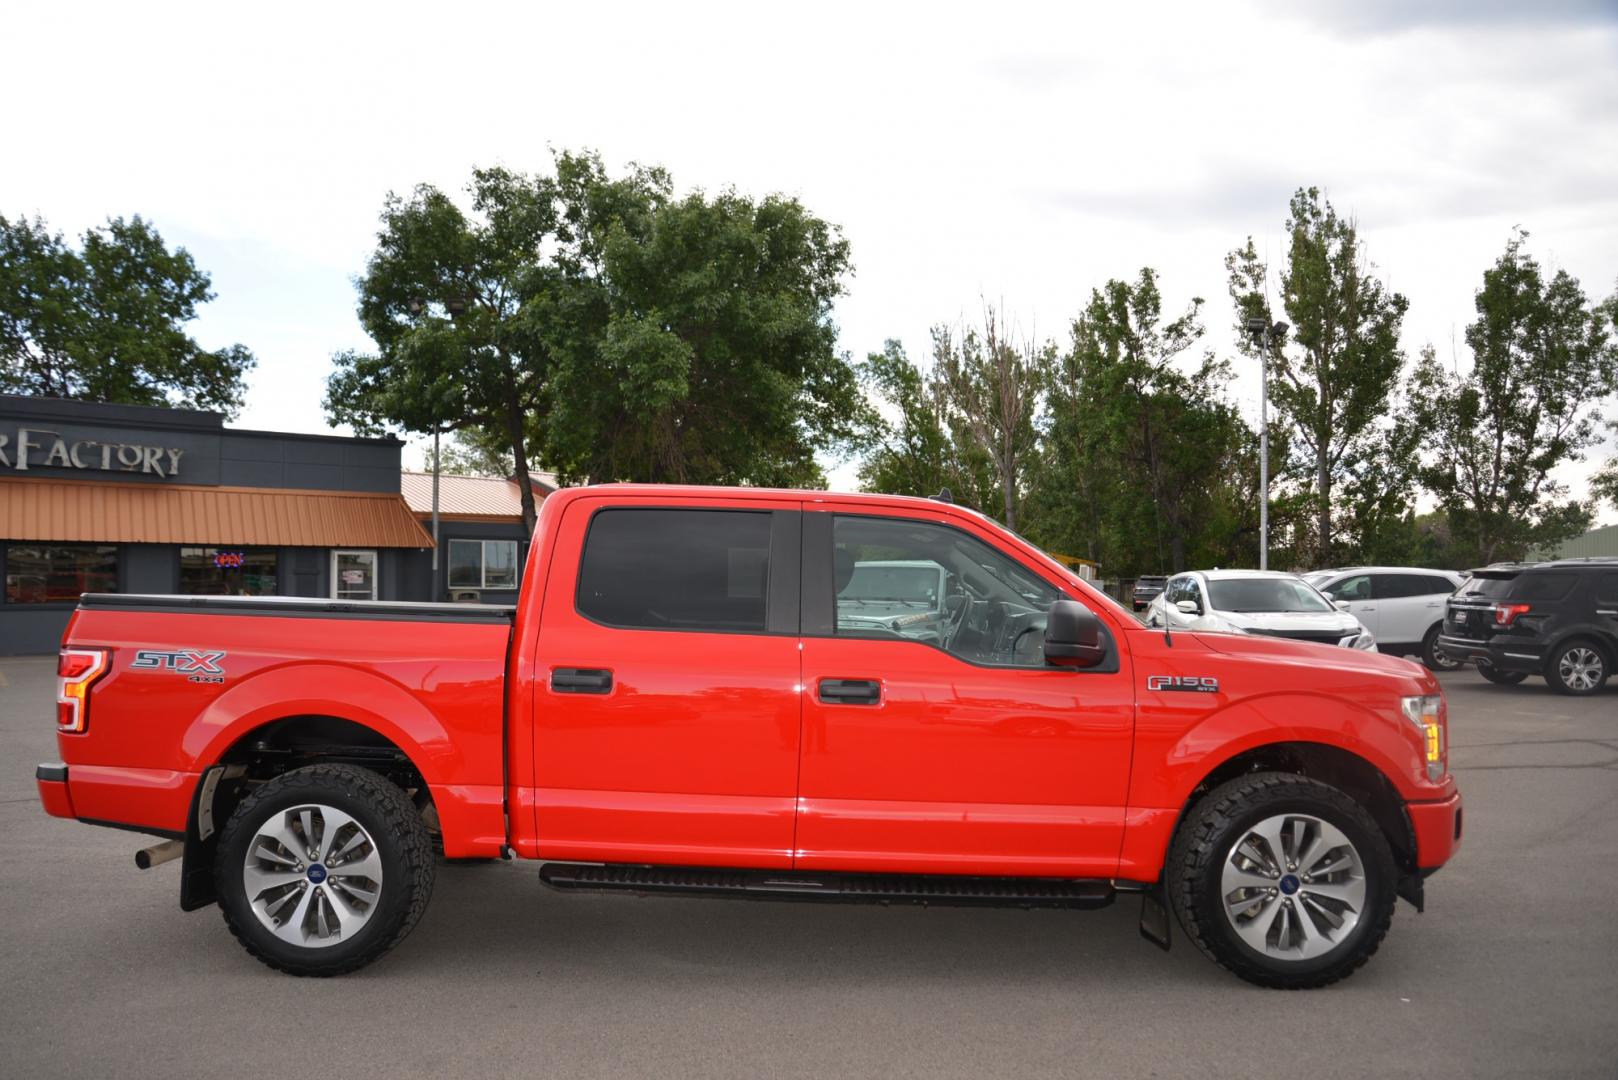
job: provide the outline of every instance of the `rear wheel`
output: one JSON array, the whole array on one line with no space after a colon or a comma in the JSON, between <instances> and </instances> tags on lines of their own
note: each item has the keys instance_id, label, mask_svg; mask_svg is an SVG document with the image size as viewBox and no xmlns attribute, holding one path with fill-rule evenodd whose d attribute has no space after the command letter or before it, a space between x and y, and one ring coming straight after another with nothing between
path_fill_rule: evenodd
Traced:
<instances>
[{"instance_id":1,"label":"rear wheel","mask_svg":"<svg viewBox=\"0 0 1618 1080\"><path fill-rule=\"evenodd\" d=\"M1610 664L1603 650L1590 641L1576 640L1563 645L1553 652L1546 664L1545 678L1553 689L1565 694L1582 696L1599 692L1610 674Z\"/></svg>"},{"instance_id":2,"label":"rear wheel","mask_svg":"<svg viewBox=\"0 0 1618 1080\"><path fill-rule=\"evenodd\" d=\"M262 785L239 804L221 833L215 868L216 889L227 924L249 953L271 967L296 975L331 976L361 968L391 949L411 931L430 899L435 869L432 841L418 811L401 789L375 773L355 766L330 764L293 770Z\"/></svg>"},{"instance_id":3,"label":"rear wheel","mask_svg":"<svg viewBox=\"0 0 1618 1080\"><path fill-rule=\"evenodd\" d=\"M1436 644L1441 626L1435 625L1428 632L1423 641L1421 652L1424 663L1431 670L1437 672L1448 672L1457 670L1462 666L1462 662L1441 651Z\"/></svg>"},{"instance_id":4,"label":"rear wheel","mask_svg":"<svg viewBox=\"0 0 1618 1080\"><path fill-rule=\"evenodd\" d=\"M1389 843L1366 809L1338 789L1305 777L1281 773L1253 773L1224 784L1199 801L1182 822L1171 847L1166 873L1170 899L1188 936L1211 959L1247 981L1267 987L1297 989L1327 985L1353 973L1377 950L1390 925L1395 896L1395 866Z\"/></svg>"},{"instance_id":5,"label":"rear wheel","mask_svg":"<svg viewBox=\"0 0 1618 1080\"><path fill-rule=\"evenodd\" d=\"M1487 680L1493 683L1501 685L1514 685L1520 683L1527 678L1527 673L1517 672L1508 672L1500 671L1487 664L1479 663L1477 667L1478 672Z\"/></svg>"}]
</instances>

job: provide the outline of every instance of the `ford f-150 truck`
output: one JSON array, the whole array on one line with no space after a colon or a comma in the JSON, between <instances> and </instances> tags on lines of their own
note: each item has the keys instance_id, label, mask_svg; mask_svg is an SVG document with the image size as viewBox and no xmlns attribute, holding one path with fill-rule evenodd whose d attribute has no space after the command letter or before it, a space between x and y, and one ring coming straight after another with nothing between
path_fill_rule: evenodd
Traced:
<instances>
[{"instance_id":1,"label":"ford f-150 truck","mask_svg":"<svg viewBox=\"0 0 1618 1080\"><path fill-rule=\"evenodd\" d=\"M251 955L294 975L339 975L374 960L406 936L428 903L438 859L537 859L540 880L558 889L767 898L1084 908L1140 893L1145 935L1167 948L1170 908L1198 948L1244 979L1274 987L1322 986L1353 972L1378 948L1399 895L1421 908L1425 880L1460 844L1462 803L1447 766L1447 705L1433 674L1400 658L1267 637L1151 629L1039 550L973 511L928 499L761 490L620 485L564 489L543 501L517 607L178 596L86 595L71 619L60 656L57 719L60 761L38 766L38 792L49 814L168 838L136 855L141 866L180 857L181 908L215 905ZM837 597L870 564L938 566L941 595L925 619L875 618Z\"/></svg>"}]
</instances>

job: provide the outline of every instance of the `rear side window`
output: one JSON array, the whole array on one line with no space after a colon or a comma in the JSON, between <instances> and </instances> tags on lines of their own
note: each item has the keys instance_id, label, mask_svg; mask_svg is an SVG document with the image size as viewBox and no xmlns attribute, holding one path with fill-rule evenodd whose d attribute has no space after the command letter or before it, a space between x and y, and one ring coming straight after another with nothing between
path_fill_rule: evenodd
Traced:
<instances>
[{"instance_id":1,"label":"rear side window","mask_svg":"<svg viewBox=\"0 0 1618 1080\"><path fill-rule=\"evenodd\" d=\"M765 632L772 513L747 511L617 508L599 511L591 521L582 556L576 602L579 612L594 621L621 628L734 632Z\"/></svg>"},{"instance_id":2,"label":"rear side window","mask_svg":"<svg viewBox=\"0 0 1618 1080\"><path fill-rule=\"evenodd\" d=\"M1511 592L1511 600L1523 602L1553 602L1565 599L1571 591L1575 581L1575 575L1568 573L1525 573L1518 578Z\"/></svg>"},{"instance_id":3,"label":"rear side window","mask_svg":"<svg viewBox=\"0 0 1618 1080\"><path fill-rule=\"evenodd\" d=\"M1454 591L1454 586L1448 579L1435 575L1413 574L1378 575L1376 582L1376 591L1378 599L1389 599L1437 595L1446 595Z\"/></svg>"}]
</instances>

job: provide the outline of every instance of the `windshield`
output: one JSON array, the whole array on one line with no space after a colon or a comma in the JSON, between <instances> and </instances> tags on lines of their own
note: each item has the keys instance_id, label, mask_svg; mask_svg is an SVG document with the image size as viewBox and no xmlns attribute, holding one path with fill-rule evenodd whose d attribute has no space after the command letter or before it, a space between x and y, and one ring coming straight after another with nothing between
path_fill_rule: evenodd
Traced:
<instances>
[{"instance_id":1,"label":"windshield","mask_svg":"<svg viewBox=\"0 0 1618 1080\"><path fill-rule=\"evenodd\" d=\"M1321 595L1303 581L1289 578L1239 578L1207 581L1211 606L1218 610L1249 613L1326 612L1335 610Z\"/></svg>"},{"instance_id":2,"label":"windshield","mask_svg":"<svg viewBox=\"0 0 1618 1080\"><path fill-rule=\"evenodd\" d=\"M839 600L860 602L911 603L933 607L937 601L941 574L939 566L898 566L867 563L857 565L849 582L839 595Z\"/></svg>"}]
</instances>

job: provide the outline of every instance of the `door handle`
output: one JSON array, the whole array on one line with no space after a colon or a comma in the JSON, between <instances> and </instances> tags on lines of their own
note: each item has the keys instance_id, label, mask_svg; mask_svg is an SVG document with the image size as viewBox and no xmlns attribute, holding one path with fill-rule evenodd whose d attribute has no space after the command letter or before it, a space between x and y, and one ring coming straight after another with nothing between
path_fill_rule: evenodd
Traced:
<instances>
[{"instance_id":1,"label":"door handle","mask_svg":"<svg viewBox=\"0 0 1618 1080\"><path fill-rule=\"evenodd\" d=\"M613 680L612 672L607 669L559 668L552 671L550 686L553 692L562 693L580 693L603 694L610 692Z\"/></svg>"},{"instance_id":2,"label":"door handle","mask_svg":"<svg viewBox=\"0 0 1618 1080\"><path fill-rule=\"evenodd\" d=\"M825 704L874 705L880 703L881 693L880 682L876 680L856 679L821 679L818 685L820 701Z\"/></svg>"}]
</instances>

